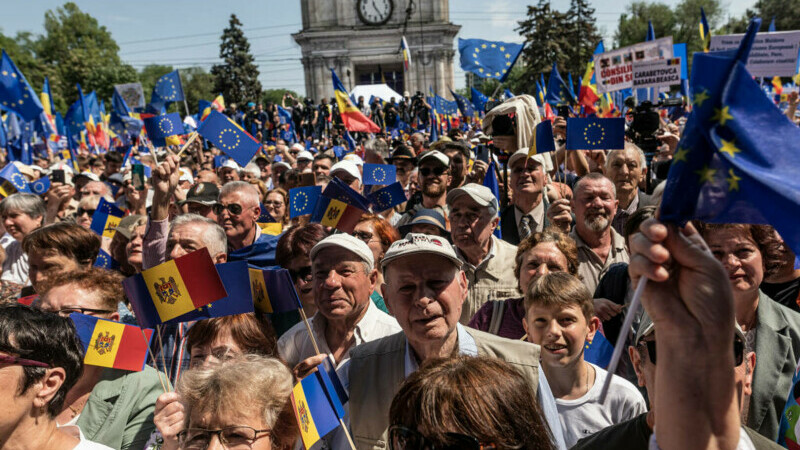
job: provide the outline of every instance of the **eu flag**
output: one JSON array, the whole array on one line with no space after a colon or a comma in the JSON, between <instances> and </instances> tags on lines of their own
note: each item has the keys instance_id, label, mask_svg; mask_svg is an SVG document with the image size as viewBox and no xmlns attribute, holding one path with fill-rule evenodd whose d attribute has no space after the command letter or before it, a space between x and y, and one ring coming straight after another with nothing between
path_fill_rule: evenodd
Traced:
<instances>
[{"instance_id":1,"label":"eu flag","mask_svg":"<svg viewBox=\"0 0 800 450\"><path fill-rule=\"evenodd\" d=\"M613 353L614 347L600 331L597 331L591 342L586 342L584 352L584 360L588 362L596 365L604 369L608 367Z\"/></svg>"},{"instance_id":2,"label":"eu flag","mask_svg":"<svg viewBox=\"0 0 800 450\"><path fill-rule=\"evenodd\" d=\"M49 176L45 176L41 178L30 184L30 187L33 192L38 195L43 195L49 190L51 186L51 182Z\"/></svg>"},{"instance_id":3,"label":"eu flag","mask_svg":"<svg viewBox=\"0 0 800 450\"><path fill-rule=\"evenodd\" d=\"M112 256L102 249L100 249L95 262L93 266L109 270L117 270L120 266L119 262L115 260Z\"/></svg>"},{"instance_id":4,"label":"eu flag","mask_svg":"<svg viewBox=\"0 0 800 450\"><path fill-rule=\"evenodd\" d=\"M176 70L162 76L157 80L152 92L151 101L152 104L164 104L172 102L183 101L184 97L181 80L178 70Z\"/></svg>"},{"instance_id":5,"label":"eu flag","mask_svg":"<svg viewBox=\"0 0 800 450\"><path fill-rule=\"evenodd\" d=\"M476 89L477 88L471 87L471 101L476 110L480 112L484 112L486 103L489 99L485 95Z\"/></svg>"},{"instance_id":6,"label":"eu flag","mask_svg":"<svg viewBox=\"0 0 800 450\"><path fill-rule=\"evenodd\" d=\"M365 163L363 166L363 185L388 185L396 181L396 169L394 165L380 164L373 164Z\"/></svg>"},{"instance_id":7,"label":"eu flag","mask_svg":"<svg viewBox=\"0 0 800 450\"><path fill-rule=\"evenodd\" d=\"M571 92L572 91L560 75L558 71L557 65L554 61L553 67L549 76L547 89L545 96L545 101L553 106L556 106L560 104L573 104L577 103L577 100Z\"/></svg>"},{"instance_id":8,"label":"eu flag","mask_svg":"<svg viewBox=\"0 0 800 450\"><path fill-rule=\"evenodd\" d=\"M290 218L294 218L299 216L311 214L313 211L318 199L321 194L321 186L305 186L307 187L302 187L290 189L289 193L290 199L289 201L290 205Z\"/></svg>"},{"instance_id":9,"label":"eu flag","mask_svg":"<svg viewBox=\"0 0 800 450\"><path fill-rule=\"evenodd\" d=\"M694 94L694 108L687 121L684 132L676 150L668 177L661 208L661 220L682 223L694 219L717 223L736 223L769 224L776 228L791 249L800 254L800 229L796 226L800 209L800 164L797 159L800 148L800 130L766 97L746 69L747 58L761 22L753 18L737 52L694 53L690 85Z\"/></svg>"},{"instance_id":10,"label":"eu flag","mask_svg":"<svg viewBox=\"0 0 800 450\"><path fill-rule=\"evenodd\" d=\"M463 70L474 73L480 77L497 79L501 82L505 81L522 51L524 44L520 44L497 41L488 41L480 39L459 39L458 44L460 55L460 63Z\"/></svg>"},{"instance_id":11,"label":"eu flag","mask_svg":"<svg viewBox=\"0 0 800 450\"><path fill-rule=\"evenodd\" d=\"M451 90L451 94L452 94L463 117L474 117L475 113L472 103L465 97L458 94Z\"/></svg>"},{"instance_id":12,"label":"eu flag","mask_svg":"<svg viewBox=\"0 0 800 450\"><path fill-rule=\"evenodd\" d=\"M2 58L0 61L0 103L4 108L17 113L28 122L38 118L44 109L37 95L24 76L4 50L2 50Z\"/></svg>"},{"instance_id":13,"label":"eu flag","mask_svg":"<svg viewBox=\"0 0 800 450\"><path fill-rule=\"evenodd\" d=\"M483 181L483 185L491 190L493 194L499 203L500 198L499 187L499 183L496 174L494 162L490 162L490 163ZM499 222L493 233L498 239L502 239L502 235L501 228Z\"/></svg>"},{"instance_id":14,"label":"eu flag","mask_svg":"<svg viewBox=\"0 0 800 450\"><path fill-rule=\"evenodd\" d=\"M255 155L260 148L261 144L237 124L221 113L212 110L208 117L201 123L197 130L200 135L211 142L239 164L242 167L246 166Z\"/></svg>"},{"instance_id":15,"label":"eu flag","mask_svg":"<svg viewBox=\"0 0 800 450\"><path fill-rule=\"evenodd\" d=\"M407 201L407 198L403 187L400 182L394 182L388 186L367 195L367 197L373 207L373 211L378 212L385 211Z\"/></svg>"},{"instance_id":16,"label":"eu flag","mask_svg":"<svg viewBox=\"0 0 800 450\"><path fill-rule=\"evenodd\" d=\"M17 192L31 193L30 187L26 177L18 170L16 165L12 163L8 163L0 172L0 179L3 183L0 183L0 196L5 197Z\"/></svg>"},{"instance_id":17,"label":"eu flag","mask_svg":"<svg viewBox=\"0 0 800 450\"><path fill-rule=\"evenodd\" d=\"M624 132L625 118L604 118L590 117L588 118L571 118L567 119L567 131L566 150L594 150L598 149L605 150L622 149L624 145Z\"/></svg>"},{"instance_id":18,"label":"eu flag","mask_svg":"<svg viewBox=\"0 0 800 450\"><path fill-rule=\"evenodd\" d=\"M171 113L169 114L161 115L150 117L144 119L144 125L148 136L155 146L162 147L166 145L165 138L180 134L184 134L183 124L179 113Z\"/></svg>"}]
</instances>

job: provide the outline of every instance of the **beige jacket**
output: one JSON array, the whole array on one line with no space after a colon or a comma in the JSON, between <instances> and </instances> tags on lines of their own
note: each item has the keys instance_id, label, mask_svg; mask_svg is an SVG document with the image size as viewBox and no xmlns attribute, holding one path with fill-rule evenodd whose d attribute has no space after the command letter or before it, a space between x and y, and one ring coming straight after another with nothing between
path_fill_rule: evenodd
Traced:
<instances>
[{"instance_id":1,"label":"beige jacket","mask_svg":"<svg viewBox=\"0 0 800 450\"><path fill-rule=\"evenodd\" d=\"M469 293L462 309L460 323L467 325L472 316L488 301L494 299L501 299L520 296L521 294L518 289L518 281L514 273L515 259L517 247L492 236L492 247L489 259L483 262L476 267L465 262L462 268L467 276ZM455 248L457 256L464 261L463 255Z\"/></svg>"}]
</instances>

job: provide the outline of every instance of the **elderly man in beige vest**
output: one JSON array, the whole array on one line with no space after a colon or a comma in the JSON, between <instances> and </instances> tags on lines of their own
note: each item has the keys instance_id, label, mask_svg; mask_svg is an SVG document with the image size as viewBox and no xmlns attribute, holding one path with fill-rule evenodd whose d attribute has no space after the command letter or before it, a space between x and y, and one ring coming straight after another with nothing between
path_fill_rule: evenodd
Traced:
<instances>
[{"instance_id":1,"label":"elderly man in beige vest","mask_svg":"<svg viewBox=\"0 0 800 450\"><path fill-rule=\"evenodd\" d=\"M405 239L394 242L381 262L385 277L383 289L387 306L402 328L402 332L361 345L352 351L350 363L342 370L350 393L348 420L357 449L386 449L389 425L388 412L393 397L406 377L415 371L425 360L456 355L478 355L496 357L514 365L529 381L535 389L550 427L560 448L564 447L553 397L543 373L539 369L540 348L533 344L505 339L465 327L459 323L462 305L467 296L467 277L461 269L462 262L444 239L438 236L409 233Z\"/></svg>"},{"instance_id":2,"label":"elderly man in beige vest","mask_svg":"<svg viewBox=\"0 0 800 450\"><path fill-rule=\"evenodd\" d=\"M497 238L493 234L499 223L498 212L499 208L498 201L489 188L475 183L471 183L449 192L446 199L450 212L451 234L457 256L463 263L463 270L466 275L469 294L463 307L459 321L465 325L487 300L519 296L518 283L515 276L514 265L517 247Z\"/></svg>"}]
</instances>

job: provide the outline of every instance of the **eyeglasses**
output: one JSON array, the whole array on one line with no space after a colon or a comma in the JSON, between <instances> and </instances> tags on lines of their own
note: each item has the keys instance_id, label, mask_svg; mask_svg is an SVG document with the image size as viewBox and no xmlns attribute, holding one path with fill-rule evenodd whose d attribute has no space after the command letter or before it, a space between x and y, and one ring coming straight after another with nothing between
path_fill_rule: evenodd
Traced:
<instances>
[{"instance_id":1,"label":"eyeglasses","mask_svg":"<svg viewBox=\"0 0 800 450\"><path fill-rule=\"evenodd\" d=\"M493 450L497 447L493 444L482 444L474 437L457 433L445 433L447 444L437 445L415 430L410 429L402 426L391 426L389 430L389 450Z\"/></svg>"},{"instance_id":2,"label":"eyeglasses","mask_svg":"<svg viewBox=\"0 0 800 450\"><path fill-rule=\"evenodd\" d=\"M27 359L15 357L7 355L0 355L0 363L5 364L14 364L22 366L26 366L41 367L47 368L52 367L48 364L43 362Z\"/></svg>"},{"instance_id":3,"label":"eyeglasses","mask_svg":"<svg viewBox=\"0 0 800 450\"><path fill-rule=\"evenodd\" d=\"M440 166L436 166L438 167L431 168L427 167L421 168L419 168L419 174L425 177L429 176L432 172L435 176L439 176L443 174L447 169L446 167Z\"/></svg>"},{"instance_id":4,"label":"eyeglasses","mask_svg":"<svg viewBox=\"0 0 800 450\"><path fill-rule=\"evenodd\" d=\"M305 266L295 270L289 269L289 273L293 280L297 281L299 279L307 282L312 280L312 266Z\"/></svg>"},{"instance_id":5,"label":"eyeglasses","mask_svg":"<svg viewBox=\"0 0 800 450\"><path fill-rule=\"evenodd\" d=\"M275 201L266 201L262 203L266 206L277 206L275 207L283 206L283 201L277 200Z\"/></svg>"},{"instance_id":6,"label":"eyeglasses","mask_svg":"<svg viewBox=\"0 0 800 450\"><path fill-rule=\"evenodd\" d=\"M224 448L231 450L243 450L250 449L255 441L263 437L272 435L270 429L257 430L248 426L232 426L216 430L209 430L197 428L189 428L178 433L179 444L182 449L193 450L204 450L208 448L210 444L212 436L216 435ZM257 435L260 433L267 433L260 436Z\"/></svg>"},{"instance_id":7,"label":"eyeglasses","mask_svg":"<svg viewBox=\"0 0 800 450\"><path fill-rule=\"evenodd\" d=\"M87 315L102 314L107 314L112 313L117 311L112 310L85 308L74 306L70 306L57 310L50 310L49 312L55 313L62 317L69 317L70 314L74 313L78 313Z\"/></svg>"},{"instance_id":8,"label":"eyeglasses","mask_svg":"<svg viewBox=\"0 0 800 450\"><path fill-rule=\"evenodd\" d=\"M733 346L735 362L734 366L737 367L741 365L744 359L744 343L738 339L734 339ZM656 363L656 340L641 342L640 345L645 344L647 349L650 361L654 366Z\"/></svg>"},{"instance_id":9,"label":"eyeglasses","mask_svg":"<svg viewBox=\"0 0 800 450\"><path fill-rule=\"evenodd\" d=\"M78 208L77 211L77 216L81 216L84 214L91 216L95 213L96 209L90 209Z\"/></svg>"},{"instance_id":10,"label":"eyeglasses","mask_svg":"<svg viewBox=\"0 0 800 450\"><path fill-rule=\"evenodd\" d=\"M220 203L215 203L212 207L213 212L217 215L221 215L224 210L228 210L232 215L237 215L241 214L243 210L242 206L236 203L231 203L227 205L224 205Z\"/></svg>"},{"instance_id":11,"label":"eyeglasses","mask_svg":"<svg viewBox=\"0 0 800 450\"><path fill-rule=\"evenodd\" d=\"M363 231L354 231L351 235L364 242L368 244L372 241L375 236L372 233Z\"/></svg>"}]
</instances>

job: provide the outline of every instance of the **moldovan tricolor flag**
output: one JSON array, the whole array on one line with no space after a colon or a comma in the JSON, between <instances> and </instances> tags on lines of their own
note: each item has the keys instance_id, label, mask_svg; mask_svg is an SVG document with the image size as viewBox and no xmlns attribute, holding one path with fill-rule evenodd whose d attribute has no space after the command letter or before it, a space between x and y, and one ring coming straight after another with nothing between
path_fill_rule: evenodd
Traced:
<instances>
[{"instance_id":1,"label":"moldovan tricolor flag","mask_svg":"<svg viewBox=\"0 0 800 450\"><path fill-rule=\"evenodd\" d=\"M318 200L310 221L335 228L346 233L351 233L361 217L369 208L369 201L337 178L333 178L329 183Z\"/></svg>"},{"instance_id":2,"label":"moldovan tricolor flag","mask_svg":"<svg viewBox=\"0 0 800 450\"><path fill-rule=\"evenodd\" d=\"M69 317L74 323L85 353L84 364L96 366L134 371L140 371L144 368L153 331L152 329L143 330L138 327L78 313L72 313Z\"/></svg>"},{"instance_id":3,"label":"moldovan tricolor flag","mask_svg":"<svg viewBox=\"0 0 800 450\"><path fill-rule=\"evenodd\" d=\"M133 307L139 325L143 327L151 327L187 313L224 297L228 295L207 249L203 248L173 260L168 261L128 278L123 281L125 292Z\"/></svg>"},{"instance_id":4,"label":"moldovan tricolor flag","mask_svg":"<svg viewBox=\"0 0 800 450\"><path fill-rule=\"evenodd\" d=\"M380 127L373 122L368 118L354 105L345 88L333 69L330 69L331 73L335 97L339 108L340 114L346 130L351 131L376 133L381 131Z\"/></svg>"},{"instance_id":5,"label":"moldovan tricolor flag","mask_svg":"<svg viewBox=\"0 0 800 450\"><path fill-rule=\"evenodd\" d=\"M267 270L249 268L249 272L252 298L256 310L263 313L275 313L293 311L303 307L295 290L293 282L287 269Z\"/></svg>"},{"instance_id":6,"label":"moldovan tricolor flag","mask_svg":"<svg viewBox=\"0 0 800 450\"><path fill-rule=\"evenodd\" d=\"M401 43L401 50L403 58L404 68L405 72L409 70L411 62L411 56L410 49L406 40L405 36L402 36Z\"/></svg>"},{"instance_id":7,"label":"moldovan tricolor flag","mask_svg":"<svg viewBox=\"0 0 800 450\"><path fill-rule=\"evenodd\" d=\"M340 399L324 365L321 364L317 367L317 371L303 379L295 386L290 397L302 438L304 448L308 449L322 438L340 425L339 420L345 415Z\"/></svg>"}]
</instances>

